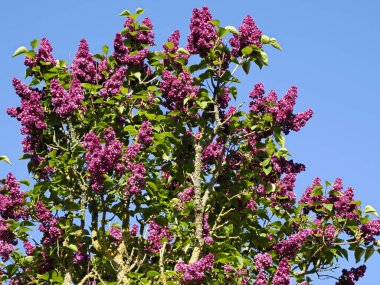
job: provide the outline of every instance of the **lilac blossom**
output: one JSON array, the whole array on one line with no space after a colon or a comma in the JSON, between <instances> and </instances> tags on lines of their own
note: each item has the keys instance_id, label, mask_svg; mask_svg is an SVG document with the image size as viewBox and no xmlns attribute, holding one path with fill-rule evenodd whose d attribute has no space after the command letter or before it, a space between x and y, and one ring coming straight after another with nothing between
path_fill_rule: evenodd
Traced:
<instances>
[{"instance_id":1,"label":"lilac blossom","mask_svg":"<svg viewBox=\"0 0 380 285\"><path fill-rule=\"evenodd\" d=\"M126 38L138 44L154 46L154 33L152 32L153 28L153 25L150 19L151 18L144 18L141 23L143 25L149 28L149 30L145 30L135 29L135 24L134 20L130 17L127 17L127 18L124 24L124 28L129 28L129 32L124 35L125 37ZM131 32L136 32L135 34L131 34Z\"/></svg>"},{"instance_id":2,"label":"lilac blossom","mask_svg":"<svg viewBox=\"0 0 380 285\"><path fill-rule=\"evenodd\" d=\"M215 27L209 22L213 19L208 7L205 6L200 9L195 8L192 13L191 21L190 26L190 34L188 38L187 50L192 54L198 54L201 56L205 56L211 48L213 48L218 37L217 36Z\"/></svg>"},{"instance_id":3,"label":"lilac blossom","mask_svg":"<svg viewBox=\"0 0 380 285\"><path fill-rule=\"evenodd\" d=\"M342 274L338 281L334 284L339 285L353 285L362 277L363 277L366 271L366 265L362 265L357 268L351 268L350 270L344 269L342 270Z\"/></svg>"},{"instance_id":4,"label":"lilac blossom","mask_svg":"<svg viewBox=\"0 0 380 285\"><path fill-rule=\"evenodd\" d=\"M143 145L147 146L152 143L153 139L152 134L152 124L148 121L144 121L141 125L139 132L137 136L138 142Z\"/></svg>"},{"instance_id":5,"label":"lilac blossom","mask_svg":"<svg viewBox=\"0 0 380 285\"><path fill-rule=\"evenodd\" d=\"M272 281L272 285L289 285L290 283L290 268L288 260L285 258L283 258L280 262L277 270Z\"/></svg>"},{"instance_id":6,"label":"lilac blossom","mask_svg":"<svg viewBox=\"0 0 380 285\"><path fill-rule=\"evenodd\" d=\"M88 43L85 39L81 39L79 45L78 50L71 66L72 76L78 78L81 82L85 82L89 83L94 84L100 79L100 75L98 73L97 69L97 65L92 55L89 51Z\"/></svg>"},{"instance_id":7,"label":"lilac blossom","mask_svg":"<svg viewBox=\"0 0 380 285\"><path fill-rule=\"evenodd\" d=\"M50 82L51 93L53 97L52 102L54 105L55 111L60 117L65 118L71 115L76 110L82 107L81 103L84 99L83 90L82 90L80 81L78 79L74 78L71 84L70 88L68 93L61 85L58 80L54 79Z\"/></svg>"},{"instance_id":8,"label":"lilac blossom","mask_svg":"<svg viewBox=\"0 0 380 285\"><path fill-rule=\"evenodd\" d=\"M267 277L265 273L266 272L261 271L256 277L256 279L254 283L252 284L255 285L267 285L268 283Z\"/></svg>"},{"instance_id":9,"label":"lilac blossom","mask_svg":"<svg viewBox=\"0 0 380 285\"><path fill-rule=\"evenodd\" d=\"M153 253L158 253L160 248L162 247L162 245L161 241L163 238L167 238L167 242L171 242L173 238L173 235L169 232L169 228L170 227L166 226L163 227L159 225L153 220L152 219L149 223L148 234L149 234L147 239L148 243L148 244L145 249Z\"/></svg>"},{"instance_id":10,"label":"lilac blossom","mask_svg":"<svg viewBox=\"0 0 380 285\"><path fill-rule=\"evenodd\" d=\"M268 253L263 253L265 254L259 253L254 256L254 260L256 269L257 270L259 271L264 269L271 265L273 262L271 255Z\"/></svg>"},{"instance_id":11,"label":"lilac blossom","mask_svg":"<svg viewBox=\"0 0 380 285\"><path fill-rule=\"evenodd\" d=\"M193 86L194 81L190 73L186 71L180 73L178 77L173 74L169 71L165 70L162 74L162 78L163 80L160 84L160 88L164 101L163 105L171 111L176 110L186 111L184 104L184 100L187 98L196 98L199 88L198 86Z\"/></svg>"},{"instance_id":12,"label":"lilac blossom","mask_svg":"<svg viewBox=\"0 0 380 285\"><path fill-rule=\"evenodd\" d=\"M262 47L261 41L262 31L256 26L255 22L252 17L248 15L244 18L240 27L239 28L239 34L232 37L229 41L232 47L232 52L233 56L237 57L242 55L241 50L246 47L251 46L252 44L257 46L258 48Z\"/></svg>"},{"instance_id":13,"label":"lilac blossom","mask_svg":"<svg viewBox=\"0 0 380 285\"><path fill-rule=\"evenodd\" d=\"M201 284L206 272L211 270L213 265L214 259L214 255L210 253L207 255L195 262L190 264L186 264L182 259L179 260L175 267L175 271L181 273L182 273L182 279L184 283L189 283L193 282L196 284Z\"/></svg>"},{"instance_id":14,"label":"lilac blossom","mask_svg":"<svg viewBox=\"0 0 380 285\"><path fill-rule=\"evenodd\" d=\"M282 255L287 258L293 258L296 254L298 250L302 247L305 242L307 238L313 234L313 231L310 229L305 229L296 234L291 236L287 239L281 241L277 243L274 247L275 250L281 255Z\"/></svg>"},{"instance_id":15,"label":"lilac blossom","mask_svg":"<svg viewBox=\"0 0 380 285\"><path fill-rule=\"evenodd\" d=\"M85 135L82 142L83 146L87 151L85 157L87 161L88 166L88 170L90 173L92 181L93 182L91 186L92 190L100 191L102 187L102 183L104 179L103 175L111 170L115 170L119 160L121 159L122 147L122 143L117 140L113 128L109 128L104 131L105 143L104 148L101 144L100 138L92 132Z\"/></svg>"},{"instance_id":16,"label":"lilac blossom","mask_svg":"<svg viewBox=\"0 0 380 285\"><path fill-rule=\"evenodd\" d=\"M363 224L362 224L359 230L361 233L366 242L374 242L376 241L375 236L379 236L380 234L380 220L372 220Z\"/></svg>"},{"instance_id":17,"label":"lilac blossom","mask_svg":"<svg viewBox=\"0 0 380 285\"><path fill-rule=\"evenodd\" d=\"M125 79L125 75L127 70L125 67L121 67L123 68L118 68L109 79L105 82L104 87L100 90L100 94L105 98L112 97L120 93L123 86L123 80Z\"/></svg>"}]
</instances>

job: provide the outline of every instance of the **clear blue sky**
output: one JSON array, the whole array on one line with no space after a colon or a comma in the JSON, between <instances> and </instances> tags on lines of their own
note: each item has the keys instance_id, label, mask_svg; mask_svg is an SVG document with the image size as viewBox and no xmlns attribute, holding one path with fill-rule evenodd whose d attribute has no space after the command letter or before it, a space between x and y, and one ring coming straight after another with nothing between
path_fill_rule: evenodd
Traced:
<instances>
[{"instance_id":1,"label":"clear blue sky","mask_svg":"<svg viewBox=\"0 0 380 285\"><path fill-rule=\"evenodd\" d=\"M28 177L25 163L17 160L21 153L19 123L5 114L6 107L19 105L11 85L12 76L23 78L23 58L10 59L17 46L27 45L31 39L46 37L53 43L55 57L70 61L75 54L79 40L85 36L93 53L100 51L103 44L112 45L114 33L120 30L124 20L117 15L124 9L143 7L155 26L157 43L163 43L174 29L181 29L183 36L187 31L192 8L209 5L214 17L222 20L222 25L233 25L238 27L242 18L248 14L253 16L257 24L266 34L277 38L283 48L282 52L268 48L270 66L261 71L255 68L250 76L242 78L243 84L240 88L240 101L247 101L248 93L256 82L262 81L268 89L277 89L281 95L292 85L297 85L299 89L298 112L310 107L314 110L314 117L302 131L287 138L288 148L296 160L306 164L308 170L298 178L297 189L298 194L317 176L331 181L340 176L347 186L354 186L357 198L363 200L363 205L370 204L380 210L380 166L380 152L377 148L380 140L380 55L379 51L380 41L380 2L373 0L364 1L322 0L259 1L255 0L213 1L149 1L71 0L59 1L37 0L31 1L21 0L17 1L1 0L2 15L0 19L1 30L0 59L0 135L0 154L7 154L13 162L13 168L1 164L0 175L12 170L20 180ZM377 285L379 281L380 257L376 256L368 265L368 273L358 284ZM314 284L335 284L332 280L328 282L318 281Z\"/></svg>"}]
</instances>

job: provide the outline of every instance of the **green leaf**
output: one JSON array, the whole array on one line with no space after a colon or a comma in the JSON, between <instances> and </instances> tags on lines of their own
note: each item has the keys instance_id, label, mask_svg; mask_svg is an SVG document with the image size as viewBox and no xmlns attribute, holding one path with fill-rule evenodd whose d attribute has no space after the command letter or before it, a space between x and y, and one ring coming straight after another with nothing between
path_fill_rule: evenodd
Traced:
<instances>
[{"instance_id":1,"label":"green leaf","mask_svg":"<svg viewBox=\"0 0 380 285\"><path fill-rule=\"evenodd\" d=\"M165 45L168 49L173 49L174 47L174 43L170 42L166 42Z\"/></svg>"},{"instance_id":2,"label":"green leaf","mask_svg":"<svg viewBox=\"0 0 380 285\"><path fill-rule=\"evenodd\" d=\"M29 180L26 179L24 180L19 181L20 183L26 185L26 186L30 186L31 185Z\"/></svg>"},{"instance_id":3,"label":"green leaf","mask_svg":"<svg viewBox=\"0 0 380 285\"><path fill-rule=\"evenodd\" d=\"M370 213L377 217L378 218L380 218L379 215L373 206L369 205L368 204L365 208L365 213Z\"/></svg>"},{"instance_id":4,"label":"green leaf","mask_svg":"<svg viewBox=\"0 0 380 285\"><path fill-rule=\"evenodd\" d=\"M260 53L262 61L265 65L268 65L268 55L263 51L260 52Z\"/></svg>"},{"instance_id":5,"label":"green leaf","mask_svg":"<svg viewBox=\"0 0 380 285\"><path fill-rule=\"evenodd\" d=\"M16 50L13 54L12 57L15 57L28 51L28 49L24 46L22 46L17 49Z\"/></svg>"},{"instance_id":6,"label":"green leaf","mask_svg":"<svg viewBox=\"0 0 380 285\"><path fill-rule=\"evenodd\" d=\"M12 165L8 157L4 155L2 156L0 156L0 161L4 161L10 165Z\"/></svg>"},{"instance_id":7,"label":"green leaf","mask_svg":"<svg viewBox=\"0 0 380 285\"><path fill-rule=\"evenodd\" d=\"M275 38L271 38L270 40L270 44L275 48L279 50L283 50L282 49L280 45Z\"/></svg>"},{"instance_id":8,"label":"green leaf","mask_svg":"<svg viewBox=\"0 0 380 285\"><path fill-rule=\"evenodd\" d=\"M359 247L355 249L355 255L354 253L356 262L357 263L360 261L361 257L364 253L365 250L363 248Z\"/></svg>"},{"instance_id":9,"label":"green leaf","mask_svg":"<svg viewBox=\"0 0 380 285\"><path fill-rule=\"evenodd\" d=\"M253 50L252 47L248 46L244 48L241 50L241 51L243 55L249 55L251 54Z\"/></svg>"},{"instance_id":10,"label":"green leaf","mask_svg":"<svg viewBox=\"0 0 380 285\"><path fill-rule=\"evenodd\" d=\"M142 15L140 14L144 13L144 9L140 8L137 8L135 13L137 14L135 15Z\"/></svg>"},{"instance_id":11,"label":"green leaf","mask_svg":"<svg viewBox=\"0 0 380 285\"><path fill-rule=\"evenodd\" d=\"M225 29L235 35L238 35L239 33L237 29L233 26L226 26Z\"/></svg>"},{"instance_id":12,"label":"green leaf","mask_svg":"<svg viewBox=\"0 0 380 285\"><path fill-rule=\"evenodd\" d=\"M243 61L242 67L245 73L248 74L251 66L251 62L249 61L245 61L244 63Z\"/></svg>"},{"instance_id":13,"label":"green leaf","mask_svg":"<svg viewBox=\"0 0 380 285\"><path fill-rule=\"evenodd\" d=\"M39 39L34 39L36 40L32 40L30 43L31 47L34 49L38 46L39 42Z\"/></svg>"},{"instance_id":14,"label":"green leaf","mask_svg":"<svg viewBox=\"0 0 380 285\"><path fill-rule=\"evenodd\" d=\"M220 25L220 20L216 19L212 20L211 19L210 23L217 27L221 26Z\"/></svg>"},{"instance_id":15,"label":"green leaf","mask_svg":"<svg viewBox=\"0 0 380 285\"><path fill-rule=\"evenodd\" d=\"M155 271L148 271L146 275L148 276L146 277L153 277L158 276L161 274L159 272Z\"/></svg>"},{"instance_id":16,"label":"green leaf","mask_svg":"<svg viewBox=\"0 0 380 285\"><path fill-rule=\"evenodd\" d=\"M375 251L374 246L371 246L367 248L366 253L365 251L364 262L365 262L373 255L374 251Z\"/></svg>"},{"instance_id":17,"label":"green leaf","mask_svg":"<svg viewBox=\"0 0 380 285\"><path fill-rule=\"evenodd\" d=\"M130 16L131 14L129 10L125 10L118 15L120 16Z\"/></svg>"},{"instance_id":18,"label":"green leaf","mask_svg":"<svg viewBox=\"0 0 380 285\"><path fill-rule=\"evenodd\" d=\"M184 48L178 48L177 52L180 53L187 54L185 55L190 55L189 51Z\"/></svg>"},{"instance_id":19,"label":"green leaf","mask_svg":"<svg viewBox=\"0 0 380 285\"><path fill-rule=\"evenodd\" d=\"M109 50L109 47L107 45L103 45L102 50L105 54L108 54Z\"/></svg>"},{"instance_id":20,"label":"green leaf","mask_svg":"<svg viewBox=\"0 0 380 285\"><path fill-rule=\"evenodd\" d=\"M266 35L262 35L261 39L260 40L262 44L270 44L270 38Z\"/></svg>"},{"instance_id":21,"label":"green leaf","mask_svg":"<svg viewBox=\"0 0 380 285\"><path fill-rule=\"evenodd\" d=\"M78 251L78 247L77 246L73 244L68 244L70 245L66 245L66 247L74 251Z\"/></svg>"}]
</instances>

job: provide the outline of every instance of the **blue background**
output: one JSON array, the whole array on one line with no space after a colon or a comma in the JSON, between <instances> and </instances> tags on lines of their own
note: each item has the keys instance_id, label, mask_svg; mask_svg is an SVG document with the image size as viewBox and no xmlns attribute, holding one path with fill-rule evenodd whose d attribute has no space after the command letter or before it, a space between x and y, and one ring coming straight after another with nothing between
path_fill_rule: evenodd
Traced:
<instances>
[{"instance_id":1,"label":"blue background","mask_svg":"<svg viewBox=\"0 0 380 285\"><path fill-rule=\"evenodd\" d=\"M0 54L0 154L7 154L13 162L13 167L1 165L0 174L12 171L21 179L28 178L25 162L17 160L21 155L21 136L19 132L19 123L5 114L6 107L20 105L11 85L12 77L24 78L23 56L11 60L12 53L21 45L28 46L30 40L47 36L54 48L54 57L71 61L74 56L80 39L86 37L92 53L100 52L103 44L112 45L114 34L121 29L124 20L117 15L123 10L144 7L146 16L151 17L156 33L156 42L161 45L174 29L180 29L183 36L181 44L184 45L192 9L204 5L209 6L214 17L221 20L223 25L239 26L243 17L250 13L265 34L277 38L283 48L282 52L268 47L270 66L263 69L253 68L251 74L242 78L243 83L239 88L239 101L248 101L248 94L255 83L262 81L268 90L275 89L282 95L292 84L299 87L299 99L295 110L302 111L311 107L314 111L314 117L302 131L287 137L287 145L295 160L306 164L307 171L298 177L297 188L298 196L316 176L332 181L337 177L343 178L345 186L353 186L356 190L356 198L363 201L363 206L370 204L380 209L379 181L380 175L379 127L380 119L380 73L378 69L380 65L380 22L378 1L319 0L275 1L236 0L232 1L132 1L80 0L50 1L45 0L19 1L1 0L2 14L0 18L1 35ZM375 256L368 264L367 274L358 284L379 285L378 275L380 256ZM315 284L336 284L333 280L316 282Z\"/></svg>"}]
</instances>

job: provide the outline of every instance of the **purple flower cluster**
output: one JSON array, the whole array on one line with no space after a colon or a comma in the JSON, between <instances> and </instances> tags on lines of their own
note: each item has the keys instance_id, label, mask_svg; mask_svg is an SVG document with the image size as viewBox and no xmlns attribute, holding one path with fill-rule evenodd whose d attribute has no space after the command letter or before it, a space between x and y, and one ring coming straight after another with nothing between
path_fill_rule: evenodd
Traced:
<instances>
[{"instance_id":1,"label":"purple flower cluster","mask_svg":"<svg viewBox=\"0 0 380 285\"><path fill-rule=\"evenodd\" d=\"M17 95L21 98L21 106L17 108L8 108L7 111L8 115L15 117L20 121L22 126L21 131L22 134L26 135L22 143L23 145L23 151L26 153L33 153L36 146L38 142L38 135L40 131L46 128L46 124L44 121L44 111L41 104L41 100L43 96L43 93L36 89L32 89L25 85L18 79L15 78L11 81L14 87Z\"/></svg>"},{"instance_id":2,"label":"purple flower cluster","mask_svg":"<svg viewBox=\"0 0 380 285\"><path fill-rule=\"evenodd\" d=\"M115 239L116 239L116 242L112 242L111 244L117 245L121 243L122 237L121 229L118 227L112 227L109 232L109 235Z\"/></svg>"},{"instance_id":3,"label":"purple flower cluster","mask_svg":"<svg viewBox=\"0 0 380 285\"><path fill-rule=\"evenodd\" d=\"M14 246L18 244L16 237L12 231L8 229L8 225L6 221L2 218L0 218L0 255L2 259L3 263L10 259L9 258L10 253L14 250Z\"/></svg>"},{"instance_id":4,"label":"purple flower cluster","mask_svg":"<svg viewBox=\"0 0 380 285\"><path fill-rule=\"evenodd\" d=\"M305 214L309 213L310 210L315 212L318 213L318 209L320 209L324 206L322 206L323 203L327 203L329 202L328 198L322 195L317 195L312 193L316 186L317 187L322 187L320 178L316 177L318 178L315 178L311 186L306 188L305 192L303 193L299 203L305 204L308 206L305 206L303 210Z\"/></svg>"},{"instance_id":5,"label":"purple flower cluster","mask_svg":"<svg viewBox=\"0 0 380 285\"><path fill-rule=\"evenodd\" d=\"M56 65L56 60L53 56L52 53L53 49L48 39L44 38L43 37L40 43L39 49L34 59L26 56L25 59L24 64L29 67L35 67L36 65L40 65L40 61L44 62L49 63L54 66Z\"/></svg>"},{"instance_id":6,"label":"purple flower cluster","mask_svg":"<svg viewBox=\"0 0 380 285\"><path fill-rule=\"evenodd\" d=\"M50 83L51 93L53 97L52 102L55 108L55 111L60 117L65 118L71 115L76 109L83 108L80 102L84 100L84 96L80 81L76 78L74 78L71 84L70 88L68 93L60 84L59 80L53 79Z\"/></svg>"},{"instance_id":7,"label":"purple flower cluster","mask_svg":"<svg viewBox=\"0 0 380 285\"><path fill-rule=\"evenodd\" d=\"M141 125L139 132L137 136L138 142L143 145L147 146L152 143L153 139L152 134L152 124L148 121L144 121Z\"/></svg>"},{"instance_id":8,"label":"purple flower cluster","mask_svg":"<svg viewBox=\"0 0 380 285\"><path fill-rule=\"evenodd\" d=\"M124 67L120 68L118 68L113 74L105 83L103 87L100 91L101 95L106 98L114 96L120 93L121 91L121 87L123 87L123 81L125 78L125 76L127 69Z\"/></svg>"},{"instance_id":9,"label":"purple flower cluster","mask_svg":"<svg viewBox=\"0 0 380 285\"><path fill-rule=\"evenodd\" d=\"M138 232L138 226L135 224L134 224L131 229L130 231L130 235L132 236L136 236Z\"/></svg>"},{"instance_id":10,"label":"purple flower cluster","mask_svg":"<svg viewBox=\"0 0 380 285\"><path fill-rule=\"evenodd\" d=\"M244 18L240 27L239 28L239 35L234 35L229 41L232 47L232 56L238 57L242 55L241 50L244 48L253 44L260 48L262 47L261 41L262 32L256 25L252 17L248 15Z\"/></svg>"},{"instance_id":11,"label":"purple flower cluster","mask_svg":"<svg viewBox=\"0 0 380 285\"><path fill-rule=\"evenodd\" d=\"M43 239L42 243L45 244L50 244L54 242L59 238L60 238L62 234L62 230L59 228L58 223L58 219L52 216L51 212L47 209L43 202L39 201L38 201L35 207L36 211L36 215L39 220L41 224L38 228L42 233L43 231Z\"/></svg>"},{"instance_id":12,"label":"purple flower cluster","mask_svg":"<svg viewBox=\"0 0 380 285\"><path fill-rule=\"evenodd\" d=\"M313 234L313 231L310 229L306 229L302 230L296 234L291 236L287 239L279 242L274 246L274 249L281 255L287 258L294 258L297 252L302 246L305 242L307 238Z\"/></svg>"},{"instance_id":13,"label":"purple flower cluster","mask_svg":"<svg viewBox=\"0 0 380 285\"><path fill-rule=\"evenodd\" d=\"M33 246L29 241L25 241L24 240L23 245L25 249L25 251L27 255L31 255L34 251L35 250L35 246Z\"/></svg>"},{"instance_id":14,"label":"purple flower cluster","mask_svg":"<svg viewBox=\"0 0 380 285\"><path fill-rule=\"evenodd\" d=\"M0 191L0 214L2 218L7 219L12 219L17 220L21 218L27 219L28 215L27 212L27 208L25 207L26 193L20 190L20 185L17 181L15 176L11 173L9 173L5 181L4 187Z\"/></svg>"},{"instance_id":15,"label":"purple flower cluster","mask_svg":"<svg viewBox=\"0 0 380 285\"><path fill-rule=\"evenodd\" d=\"M74 264L79 264L84 262L90 259L90 256L89 255L85 253L80 251L76 251L74 254L74 256L73 260Z\"/></svg>"},{"instance_id":16,"label":"purple flower cluster","mask_svg":"<svg viewBox=\"0 0 380 285\"><path fill-rule=\"evenodd\" d=\"M208 221L208 214L205 213L203 216L203 224L202 235L205 243L209 245L213 244L214 240L213 239L210 235L210 227Z\"/></svg>"},{"instance_id":17,"label":"purple flower cluster","mask_svg":"<svg viewBox=\"0 0 380 285\"><path fill-rule=\"evenodd\" d=\"M297 96L297 88L294 86L290 88L287 92L284 97L277 101L277 96L276 92L272 90L266 97L263 96L265 93L264 87L262 83L255 84L254 90L249 94L252 99L250 103L250 111L253 113L264 115L262 114L268 113L272 115L274 122L278 124L282 129L285 134L289 134L290 130L299 131L313 115L313 113L310 109L298 114L293 114L293 111Z\"/></svg>"},{"instance_id":18,"label":"purple flower cluster","mask_svg":"<svg viewBox=\"0 0 380 285\"><path fill-rule=\"evenodd\" d=\"M226 109L228 107L228 103L231 99L230 95L229 94L229 88L225 87L223 88L222 88L220 93L218 94L217 101L219 108L224 109Z\"/></svg>"},{"instance_id":19,"label":"purple flower cluster","mask_svg":"<svg viewBox=\"0 0 380 285\"><path fill-rule=\"evenodd\" d=\"M174 66L178 69L181 69L182 66L183 65L175 61L178 59L182 59L184 60L184 64L186 65L188 61L189 55L182 53L181 52L177 53L179 46L180 35L180 31L179 30L175 30L168 39L167 42L172 43L174 47L170 48L166 45L163 45L164 51L164 53L166 56L163 62L167 70L171 70L171 67Z\"/></svg>"},{"instance_id":20,"label":"purple flower cluster","mask_svg":"<svg viewBox=\"0 0 380 285\"><path fill-rule=\"evenodd\" d=\"M149 28L149 30L141 30L137 28L136 30L135 26L136 26L134 21L131 17L127 17L127 18L124 24L124 28L129 28L129 32L124 35L126 39L128 39L138 44L154 46L154 33L152 32L153 28L153 25L150 19L151 18L144 18L141 23L143 25Z\"/></svg>"},{"instance_id":21,"label":"purple flower cluster","mask_svg":"<svg viewBox=\"0 0 380 285\"><path fill-rule=\"evenodd\" d=\"M254 283L252 284L255 285L266 285L268 284L267 277L264 271L261 271L256 277L256 279Z\"/></svg>"},{"instance_id":22,"label":"purple flower cluster","mask_svg":"<svg viewBox=\"0 0 380 285\"><path fill-rule=\"evenodd\" d=\"M175 267L175 271L183 274L182 277L182 281L185 283L189 283L193 282L195 284L201 284L202 281L204 277L206 271L210 271L212 268L214 260L214 255L210 253L209 254L200 259L196 262L190 264L186 264L182 259L179 260Z\"/></svg>"},{"instance_id":23,"label":"purple flower cluster","mask_svg":"<svg viewBox=\"0 0 380 285\"><path fill-rule=\"evenodd\" d=\"M248 280L248 276L245 276L247 273L246 269L236 269L230 266L232 265L228 263L223 266L226 280L231 278L231 273L233 274L235 278L240 278L238 277L243 276L242 280L241 279L241 284L247 284Z\"/></svg>"},{"instance_id":24,"label":"purple flower cluster","mask_svg":"<svg viewBox=\"0 0 380 285\"><path fill-rule=\"evenodd\" d=\"M201 56L205 56L211 48L213 48L218 37L217 36L215 27L209 22L213 20L209 8L205 6L200 9L195 8L192 13L191 21L190 26L190 33L188 39L187 50L192 54L198 54Z\"/></svg>"},{"instance_id":25,"label":"purple flower cluster","mask_svg":"<svg viewBox=\"0 0 380 285\"><path fill-rule=\"evenodd\" d=\"M330 200L334 205L334 209L336 216L337 216L351 220L357 220L358 218L358 214L354 211L358 209L358 205L352 203L354 200L354 189L350 187L348 188L344 191L342 191L343 187L342 185L340 189L341 182L342 181L338 178L333 187L333 190L341 192L341 195L332 195L332 192L330 192Z\"/></svg>"},{"instance_id":26,"label":"purple flower cluster","mask_svg":"<svg viewBox=\"0 0 380 285\"><path fill-rule=\"evenodd\" d=\"M177 210L182 210L184 205L190 201L192 201L191 200L195 194L194 189L193 187L189 187L178 194L178 198L180 199L180 205L178 205Z\"/></svg>"},{"instance_id":27,"label":"purple flower cluster","mask_svg":"<svg viewBox=\"0 0 380 285\"><path fill-rule=\"evenodd\" d=\"M117 140L115 133L112 127L111 128L105 129L104 134L105 144L103 148L101 142L100 138L92 132L85 135L82 142L83 146L87 151L85 157L87 161L88 169L91 175L92 182L91 188L96 191L100 191L102 187L102 183L104 179L103 175L111 170L115 170L116 166L118 162L121 158L122 148L122 143Z\"/></svg>"},{"instance_id":28,"label":"purple flower cluster","mask_svg":"<svg viewBox=\"0 0 380 285\"><path fill-rule=\"evenodd\" d=\"M149 50L145 48L142 49L134 52L130 53L130 51L124 44L124 40L121 34L117 33L115 36L114 43L114 51L113 55L118 64L123 65L133 65L135 66L142 65L145 59L148 55L149 54Z\"/></svg>"},{"instance_id":29,"label":"purple flower cluster","mask_svg":"<svg viewBox=\"0 0 380 285\"><path fill-rule=\"evenodd\" d=\"M263 254L259 253L254 256L254 259L256 270L260 271L263 270L272 264L273 262L271 255L269 253L265 253Z\"/></svg>"},{"instance_id":30,"label":"purple flower cluster","mask_svg":"<svg viewBox=\"0 0 380 285\"><path fill-rule=\"evenodd\" d=\"M363 277L366 271L366 266L364 265L362 265L357 268L352 268L349 270L346 269L342 270L342 274L338 281L337 283L336 281L336 285L354 285L356 281L357 281L362 277Z\"/></svg>"},{"instance_id":31,"label":"purple flower cluster","mask_svg":"<svg viewBox=\"0 0 380 285\"><path fill-rule=\"evenodd\" d=\"M124 189L127 196L135 195L141 193L142 189L146 184L145 175L146 175L146 171L145 167L143 163L139 163L127 162L126 170L131 173L127 180L127 185L125 189Z\"/></svg>"},{"instance_id":32,"label":"purple flower cluster","mask_svg":"<svg viewBox=\"0 0 380 285\"><path fill-rule=\"evenodd\" d=\"M153 220L149 221L149 226L148 231L149 235L147 239L148 243L148 245L144 249L148 250L153 253L158 253L160 248L162 247L161 241L163 238L167 238L167 242L171 242L173 238L173 235L169 232L169 228L170 227L166 226L163 227L159 225Z\"/></svg>"},{"instance_id":33,"label":"purple flower cluster","mask_svg":"<svg viewBox=\"0 0 380 285\"><path fill-rule=\"evenodd\" d=\"M187 111L183 103L186 98L195 98L199 90L199 86L193 86L194 81L190 73L186 71L180 73L178 78L173 74L169 71L165 70L162 74L162 78L163 80L160 84L160 89L162 93L162 96L165 100L163 105L171 111L176 110Z\"/></svg>"},{"instance_id":34,"label":"purple flower cluster","mask_svg":"<svg viewBox=\"0 0 380 285\"><path fill-rule=\"evenodd\" d=\"M290 283L290 268L288 260L285 258L283 258L280 262L277 270L272 281L272 285L289 285Z\"/></svg>"},{"instance_id":35,"label":"purple flower cluster","mask_svg":"<svg viewBox=\"0 0 380 285\"><path fill-rule=\"evenodd\" d=\"M359 230L366 241L367 242L374 242L376 241L375 236L379 236L380 234L380 220L372 220L368 222L363 224L362 224Z\"/></svg>"},{"instance_id":36,"label":"purple flower cluster","mask_svg":"<svg viewBox=\"0 0 380 285\"><path fill-rule=\"evenodd\" d=\"M81 82L85 82L89 83L94 84L101 79L101 77L97 70L97 65L92 55L89 51L89 47L87 41L82 38L79 44L78 50L71 66L72 74L73 78L78 78Z\"/></svg>"},{"instance_id":37,"label":"purple flower cluster","mask_svg":"<svg viewBox=\"0 0 380 285\"><path fill-rule=\"evenodd\" d=\"M256 211L257 209L257 204L254 199L250 198L247 203L245 207L251 210L252 211Z\"/></svg>"},{"instance_id":38,"label":"purple flower cluster","mask_svg":"<svg viewBox=\"0 0 380 285\"><path fill-rule=\"evenodd\" d=\"M204 163L215 163L215 162L219 157L222 153L223 149L223 144L219 142L215 141L211 143L203 150L202 155L202 159Z\"/></svg>"}]
</instances>

